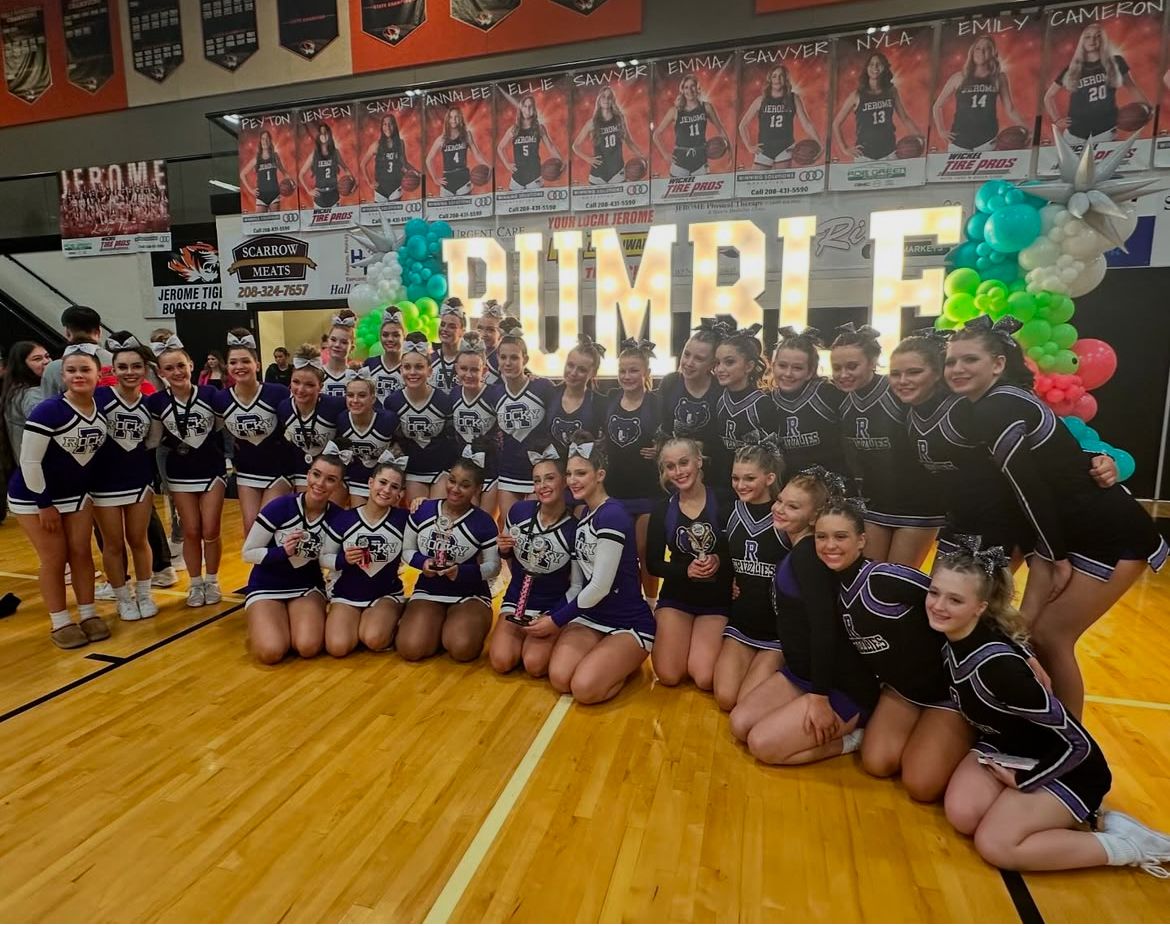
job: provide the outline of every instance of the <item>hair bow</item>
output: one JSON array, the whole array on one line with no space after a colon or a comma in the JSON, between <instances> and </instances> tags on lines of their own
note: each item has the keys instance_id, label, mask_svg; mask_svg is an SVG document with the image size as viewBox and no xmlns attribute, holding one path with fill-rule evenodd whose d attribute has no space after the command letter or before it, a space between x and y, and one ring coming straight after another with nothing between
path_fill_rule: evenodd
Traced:
<instances>
[{"instance_id":1,"label":"hair bow","mask_svg":"<svg viewBox=\"0 0 1170 926\"><path fill-rule=\"evenodd\" d=\"M460 459L467 460L481 468L485 465L486 455L483 451L477 452L472 450L472 445L468 444L464 446Z\"/></svg>"},{"instance_id":2,"label":"hair bow","mask_svg":"<svg viewBox=\"0 0 1170 926\"><path fill-rule=\"evenodd\" d=\"M62 359L75 355L82 354L96 359L99 351L99 348L97 344L87 342L85 343L78 343L67 346L63 353Z\"/></svg>"},{"instance_id":3,"label":"hair bow","mask_svg":"<svg viewBox=\"0 0 1170 926\"><path fill-rule=\"evenodd\" d=\"M561 458L555 445L550 444L545 450L540 452L532 451L528 451L528 458L533 466L545 461L557 461Z\"/></svg>"},{"instance_id":4,"label":"hair bow","mask_svg":"<svg viewBox=\"0 0 1170 926\"><path fill-rule=\"evenodd\" d=\"M778 329L778 334L782 343L787 340L799 338L806 338L811 341L814 345L820 346L822 336L820 330L813 327L807 327L799 332L792 326L785 326Z\"/></svg>"},{"instance_id":5,"label":"hair bow","mask_svg":"<svg viewBox=\"0 0 1170 926\"><path fill-rule=\"evenodd\" d=\"M597 353L599 357L604 358L606 352L606 348L602 343L595 341L590 335L583 333L579 333L577 347L588 349L592 348Z\"/></svg>"},{"instance_id":6,"label":"hair bow","mask_svg":"<svg viewBox=\"0 0 1170 926\"><path fill-rule=\"evenodd\" d=\"M486 347L481 337L476 332L469 332L461 337L458 347L460 353L468 352L482 355L486 355Z\"/></svg>"},{"instance_id":7,"label":"hair bow","mask_svg":"<svg viewBox=\"0 0 1170 926\"><path fill-rule=\"evenodd\" d=\"M649 357L655 357L654 353L655 343L648 340L632 338L626 338L621 342L620 347L622 352L631 351L642 353Z\"/></svg>"},{"instance_id":8,"label":"hair bow","mask_svg":"<svg viewBox=\"0 0 1170 926\"><path fill-rule=\"evenodd\" d=\"M339 458L343 465L348 466L352 461L354 457L354 453L351 449L341 450L334 441L329 441L321 451L320 456L333 456Z\"/></svg>"},{"instance_id":9,"label":"hair bow","mask_svg":"<svg viewBox=\"0 0 1170 926\"><path fill-rule=\"evenodd\" d=\"M353 316L343 317L339 315L334 315L331 320L332 327L352 328L356 326L358 320Z\"/></svg>"},{"instance_id":10,"label":"hair bow","mask_svg":"<svg viewBox=\"0 0 1170 926\"><path fill-rule=\"evenodd\" d=\"M228 333L226 340L226 344L228 348L238 347L249 348L255 350L257 346L257 343L254 336L250 334L241 337Z\"/></svg>"},{"instance_id":11,"label":"hair bow","mask_svg":"<svg viewBox=\"0 0 1170 926\"><path fill-rule=\"evenodd\" d=\"M324 365L319 358L308 359L301 357L294 357L292 362L294 370L301 369L308 367L314 368L318 370L324 370Z\"/></svg>"},{"instance_id":12,"label":"hair bow","mask_svg":"<svg viewBox=\"0 0 1170 926\"><path fill-rule=\"evenodd\" d=\"M396 309L392 311L387 311L384 316L382 322L383 327L387 324L395 324L400 326L404 326L404 321L402 313Z\"/></svg>"},{"instance_id":13,"label":"hair bow","mask_svg":"<svg viewBox=\"0 0 1170 926\"><path fill-rule=\"evenodd\" d=\"M108 338L106 342L107 349L112 353L125 350L137 350L142 346L138 339L131 333L124 341L120 342L112 338Z\"/></svg>"},{"instance_id":14,"label":"hair bow","mask_svg":"<svg viewBox=\"0 0 1170 926\"><path fill-rule=\"evenodd\" d=\"M1018 319L1010 315L1006 315L994 323L989 315L982 315L965 323L964 330L980 332L988 332L1014 343L1013 335L1023 327L1023 323Z\"/></svg>"},{"instance_id":15,"label":"hair bow","mask_svg":"<svg viewBox=\"0 0 1170 926\"><path fill-rule=\"evenodd\" d=\"M721 338L727 336L735 331L735 321L733 317L729 315L719 315L712 317L705 317L700 319L699 325L692 329L697 332L701 331L710 332Z\"/></svg>"},{"instance_id":16,"label":"hair bow","mask_svg":"<svg viewBox=\"0 0 1170 926\"><path fill-rule=\"evenodd\" d=\"M465 315L462 303L459 299L453 297L443 302L439 312L440 316L451 315L457 315L461 320L465 318Z\"/></svg>"},{"instance_id":17,"label":"hair bow","mask_svg":"<svg viewBox=\"0 0 1170 926\"><path fill-rule=\"evenodd\" d=\"M934 342L941 346L945 346L949 341L953 335L953 331L946 329L939 329L932 327L914 330L911 334L912 337L923 338Z\"/></svg>"},{"instance_id":18,"label":"hair bow","mask_svg":"<svg viewBox=\"0 0 1170 926\"><path fill-rule=\"evenodd\" d=\"M362 367L356 370L347 370L343 377L346 383L359 380L375 385L377 380L375 373L367 367Z\"/></svg>"},{"instance_id":19,"label":"hair bow","mask_svg":"<svg viewBox=\"0 0 1170 926\"><path fill-rule=\"evenodd\" d=\"M575 443L570 443L568 449L568 457L578 457L586 460L590 460L596 443L591 441L580 444Z\"/></svg>"},{"instance_id":20,"label":"hair bow","mask_svg":"<svg viewBox=\"0 0 1170 926\"><path fill-rule=\"evenodd\" d=\"M982 536L974 534L955 534L954 540L958 548L950 557L963 554L969 554L985 573L990 576L1009 566L1010 560L1002 546L997 546L981 549Z\"/></svg>"},{"instance_id":21,"label":"hair bow","mask_svg":"<svg viewBox=\"0 0 1170 926\"><path fill-rule=\"evenodd\" d=\"M408 462L408 458L406 455L400 456L396 455L392 450L388 449L381 453L378 459L378 464L386 464L392 466L405 472Z\"/></svg>"},{"instance_id":22,"label":"hair bow","mask_svg":"<svg viewBox=\"0 0 1170 926\"><path fill-rule=\"evenodd\" d=\"M810 476L819 480L826 486L830 497L835 499L839 498L843 499L846 488L846 483L844 477L819 464L815 464L800 471L801 475Z\"/></svg>"},{"instance_id":23,"label":"hair bow","mask_svg":"<svg viewBox=\"0 0 1170 926\"><path fill-rule=\"evenodd\" d=\"M868 324L864 324L859 328L855 326L853 322L848 322L835 329L839 335L844 334L856 335L860 337L877 340L880 336L880 332Z\"/></svg>"},{"instance_id":24,"label":"hair bow","mask_svg":"<svg viewBox=\"0 0 1170 926\"><path fill-rule=\"evenodd\" d=\"M404 342L402 349L402 353L416 352L428 358L431 352L431 347L429 343L425 341L408 340Z\"/></svg>"},{"instance_id":25,"label":"hair bow","mask_svg":"<svg viewBox=\"0 0 1170 926\"><path fill-rule=\"evenodd\" d=\"M150 345L153 352L157 357L170 350L183 350L184 346L181 340L175 335L171 335L164 341L152 341Z\"/></svg>"},{"instance_id":26,"label":"hair bow","mask_svg":"<svg viewBox=\"0 0 1170 926\"><path fill-rule=\"evenodd\" d=\"M501 319L504 317L504 308L496 299L489 299L484 302L481 308L481 317L488 318L486 317Z\"/></svg>"},{"instance_id":27,"label":"hair bow","mask_svg":"<svg viewBox=\"0 0 1170 926\"><path fill-rule=\"evenodd\" d=\"M735 331L733 336L751 339L755 339L764 326L760 323L756 323L748 327Z\"/></svg>"}]
</instances>

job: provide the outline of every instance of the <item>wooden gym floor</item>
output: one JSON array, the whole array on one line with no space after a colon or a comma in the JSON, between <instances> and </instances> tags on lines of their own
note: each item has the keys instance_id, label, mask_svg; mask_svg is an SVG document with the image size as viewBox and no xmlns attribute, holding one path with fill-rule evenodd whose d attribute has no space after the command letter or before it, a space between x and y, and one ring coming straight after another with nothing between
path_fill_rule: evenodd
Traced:
<instances>
[{"instance_id":1,"label":"wooden gym floor","mask_svg":"<svg viewBox=\"0 0 1170 926\"><path fill-rule=\"evenodd\" d=\"M160 592L161 616L129 626L113 620L110 640L68 653L52 648L35 580L36 557L12 519L0 528L0 588L25 600L17 614L0 622L0 919L8 921L548 921L783 921L1144 922L1170 920L1170 884L1133 870L1016 876L985 866L936 808L912 804L896 783L872 780L851 756L807 768L773 769L758 765L733 741L712 698L689 687L672 690L654 684L648 669L611 704L583 708L557 697L545 683L439 657L421 665L369 653L260 667L247 656L241 599L202 609L185 608L183 587ZM1114 789L1107 803L1170 831L1170 654L1165 642L1170 578L1145 578L1086 639L1082 651L1091 696L1086 721L1114 765ZM240 588L246 579L234 502L225 511L223 588Z\"/></svg>"}]
</instances>

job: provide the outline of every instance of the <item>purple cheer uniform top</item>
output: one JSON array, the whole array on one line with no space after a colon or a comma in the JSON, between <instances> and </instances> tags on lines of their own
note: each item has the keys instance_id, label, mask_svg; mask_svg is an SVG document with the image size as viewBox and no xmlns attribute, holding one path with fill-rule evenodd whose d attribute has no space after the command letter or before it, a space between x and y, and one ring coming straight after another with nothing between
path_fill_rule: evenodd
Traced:
<instances>
[{"instance_id":1,"label":"purple cheer uniform top","mask_svg":"<svg viewBox=\"0 0 1170 926\"><path fill-rule=\"evenodd\" d=\"M152 421L145 397L141 394L132 402L127 402L113 386L99 386L95 392L95 401L106 423L107 439L98 452L94 465L90 492L94 505L100 507L118 507L135 504L152 496L155 473L154 453L146 447Z\"/></svg>"},{"instance_id":2,"label":"purple cheer uniform top","mask_svg":"<svg viewBox=\"0 0 1170 926\"><path fill-rule=\"evenodd\" d=\"M386 403L386 409L397 416L397 436L401 448L408 457L407 479L411 481L431 484L453 464L459 450L449 431L453 404L452 395L432 386L430 395L418 405L410 399L405 389L391 396Z\"/></svg>"},{"instance_id":3,"label":"purple cheer uniform top","mask_svg":"<svg viewBox=\"0 0 1170 926\"><path fill-rule=\"evenodd\" d=\"M410 565L420 570L428 559L433 561L441 551L447 563L458 567L458 574L454 579L438 576L419 575L411 597L447 604L477 600L490 607L491 599L488 581L499 573L498 528L493 517L474 505L457 517L446 515L446 505L437 499L428 499L408 518L403 557Z\"/></svg>"},{"instance_id":4,"label":"purple cheer uniform top","mask_svg":"<svg viewBox=\"0 0 1170 926\"><path fill-rule=\"evenodd\" d=\"M500 436L497 424L496 404L501 386L497 385L483 385L477 394L469 396L465 387L456 387L451 393L452 403L451 427L464 447L471 446L473 451L486 453L482 491L487 492L496 487L498 471L498 444Z\"/></svg>"},{"instance_id":5,"label":"purple cheer uniform top","mask_svg":"<svg viewBox=\"0 0 1170 926\"><path fill-rule=\"evenodd\" d=\"M319 560L323 551L326 518L336 507L330 502L323 514L311 520L304 510L304 493L279 496L262 508L245 541L241 555L243 560L253 564L247 587L246 606L262 600L290 600L316 593L324 595L324 581ZM292 531L304 531L292 555L287 554L282 544Z\"/></svg>"},{"instance_id":6,"label":"purple cheer uniform top","mask_svg":"<svg viewBox=\"0 0 1170 926\"><path fill-rule=\"evenodd\" d=\"M378 523L368 523L362 508L345 509L335 508L327 514L321 563L339 575L330 592L330 601L364 610L383 600L403 602L403 584L399 575L408 516L406 509L391 508ZM345 551L354 546L368 553L368 563L356 564L346 562Z\"/></svg>"},{"instance_id":7,"label":"purple cheer uniform top","mask_svg":"<svg viewBox=\"0 0 1170 926\"><path fill-rule=\"evenodd\" d=\"M373 372L376 399L379 404L384 404L391 395L400 391L405 387L400 371L400 365L389 367L385 364L383 356L369 357L363 366Z\"/></svg>"},{"instance_id":8,"label":"purple cheer uniform top","mask_svg":"<svg viewBox=\"0 0 1170 926\"><path fill-rule=\"evenodd\" d=\"M338 422L336 438L352 452L352 457L346 465L346 484L351 494L365 498L369 493L368 483L382 453L393 444L396 422L392 412L381 409L375 409L368 424L364 426L357 424L348 410L342 414Z\"/></svg>"},{"instance_id":9,"label":"purple cheer uniform top","mask_svg":"<svg viewBox=\"0 0 1170 926\"><path fill-rule=\"evenodd\" d=\"M647 650L652 647L656 626L653 615L642 595L633 519L617 499L607 498L595 510L587 511L578 523L574 541L574 557L580 567L585 585L577 596L552 612L551 618L560 626L575 622L606 634L629 633Z\"/></svg>"},{"instance_id":10,"label":"purple cheer uniform top","mask_svg":"<svg viewBox=\"0 0 1170 926\"><path fill-rule=\"evenodd\" d=\"M499 458L499 488L516 494L528 494L533 492L532 467L527 451L548 445L547 410L554 388L549 380L542 378L529 378L517 393L513 393L502 380L497 386L499 390L496 405L497 422L503 438Z\"/></svg>"},{"instance_id":11,"label":"purple cheer uniform top","mask_svg":"<svg viewBox=\"0 0 1170 926\"><path fill-rule=\"evenodd\" d=\"M152 416L150 444L160 443L171 451L166 462L167 482L171 492L188 493L202 493L210 490L218 483L224 483L226 470L224 450L215 408L216 389L211 385L194 386L186 400L179 400L168 388L148 397L147 406Z\"/></svg>"},{"instance_id":12,"label":"purple cheer uniform top","mask_svg":"<svg viewBox=\"0 0 1170 926\"><path fill-rule=\"evenodd\" d=\"M320 395L312 413L303 417L291 396L281 402L278 411L278 416L283 428L284 439L292 448L289 452L293 484L298 488L305 488L307 484L307 473L312 459L319 455L336 434L338 423L346 410L344 401Z\"/></svg>"},{"instance_id":13,"label":"purple cheer uniform top","mask_svg":"<svg viewBox=\"0 0 1170 926\"><path fill-rule=\"evenodd\" d=\"M275 383L263 383L250 401L245 402L239 395L235 386L217 392L212 404L224 424L224 428L236 438L234 463L238 486L267 490L280 483L292 484L291 464L293 453L284 436L279 413L280 406L289 396L288 387Z\"/></svg>"},{"instance_id":14,"label":"purple cheer uniform top","mask_svg":"<svg viewBox=\"0 0 1170 926\"><path fill-rule=\"evenodd\" d=\"M432 344L434 349L430 355L431 372L429 382L433 387L446 393L450 392L458 386L458 379L456 369L457 355L449 360L445 358L441 344Z\"/></svg>"},{"instance_id":15,"label":"purple cheer uniform top","mask_svg":"<svg viewBox=\"0 0 1170 926\"><path fill-rule=\"evenodd\" d=\"M323 369L323 382L320 395L325 397L344 400L346 396L346 388L352 377L348 367L339 373L335 373L326 365Z\"/></svg>"},{"instance_id":16,"label":"purple cheer uniform top","mask_svg":"<svg viewBox=\"0 0 1170 926\"><path fill-rule=\"evenodd\" d=\"M107 425L96 402L92 415L83 414L62 394L41 402L30 412L24 428L19 466L10 479L8 500L9 508L15 514L35 515L42 509L55 508L62 514L76 513L84 507L95 472L94 464L100 449L107 439Z\"/></svg>"},{"instance_id":17,"label":"purple cheer uniform top","mask_svg":"<svg viewBox=\"0 0 1170 926\"><path fill-rule=\"evenodd\" d=\"M540 503L534 500L522 500L513 505L508 512L505 530L515 541L511 557L512 563L511 578L500 609L500 615L515 614L526 576L531 578L523 616L534 618L563 606L576 597L583 584L580 566L574 562L573 554L577 522L567 510L556 522L545 525L538 516Z\"/></svg>"}]
</instances>

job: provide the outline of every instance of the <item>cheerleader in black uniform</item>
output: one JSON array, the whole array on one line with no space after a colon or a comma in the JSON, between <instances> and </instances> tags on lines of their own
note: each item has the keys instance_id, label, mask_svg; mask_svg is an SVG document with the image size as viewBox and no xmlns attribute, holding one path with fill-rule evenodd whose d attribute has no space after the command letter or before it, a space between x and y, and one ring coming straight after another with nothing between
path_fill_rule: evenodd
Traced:
<instances>
[{"instance_id":1,"label":"cheerleader in black uniform","mask_svg":"<svg viewBox=\"0 0 1170 926\"><path fill-rule=\"evenodd\" d=\"M323 567L338 575L330 590L324 635L326 651L337 658L348 655L360 642L373 652L389 649L404 606L403 584L399 575L408 511L398 506L404 493L406 460L384 450L371 472L368 482L365 504L349 509L332 508L326 517L320 562Z\"/></svg>"},{"instance_id":2,"label":"cheerleader in black uniform","mask_svg":"<svg viewBox=\"0 0 1170 926\"><path fill-rule=\"evenodd\" d=\"M366 499L372 470L377 466L382 455L393 443L398 423L394 413L380 406L376 400L374 376L367 369L350 371L346 391L346 412L339 418L336 436L340 446L346 448L347 464L345 484L346 507L362 503Z\"/></svg>"},{"instance_id":3,"label":"cheerleader in black uniform","mask_svg":"<svg viewBox=\"0 0 1170 926\"><path fill-rule=\"evenodd\" d=\"M727 622L714 670L713 686L717 704L725 711L732 710L743 696L778 671L782 660L771 601L771 587L776 568L790 549L792 537L803 537L815 512L816 496L801 486L799 479L787 488L786 500L778 502L782 465L771 444L742 447L735 454L731 481L736 497L724 530L735 583Z\"/></svg>"},{"instance_id":4,"label":"cheerleader in black uniform","mask_svg":"<svg viewBox=\"0 0 1170 926\"><path fill-rule=\"evenodd\" d=\"M788 472L797 472L818 464L836 473L845 473L843 436L841 431L840 412L843 396L833 384L818 375L819 349L823 347L818 330L809 327L799 334L790 326L779 330L780 339L772 357L771 371L774 390L772 396L777 406L778 440Z\"/></svg>"},{"instance_id":5,"label":"cheerleader in black uniform","mask_svg":"<svg viewBox=\"0 0 1170 926\"><path fill-rule=\"evenodd\" d=\"M431 384L444 392L450 392L456 385L455 361L458 355L460 343L466 329L466 316L462 302L455 296L444 301L440 308L438 332L439 342L435 344L431 359Z\"/></svg>"},{"instance_id":6,"label":"cheerleader in black uniform","mask_svg":"<svg viewBox=\"0 0 1170 926\"><path fill-rule=\"evenodd\" d=\"M714 107L705 99L697 78L689 73L680 81L678 93L674 104L666 113L654 131L652 140L662 155L665 162L670 164L670 177L688 177L705 175L709 169L707 147L709 126L713 127L717 138L723 138L730 150L730 141ZM674 127L674 150L665 147L663 137Z\"/></svg>"},{"instance_id":7,"label":"cheerleader in black uniform","mask_svg":"<svg viewBox=\"0 0 1170 926\"><path fill-rule=\"evenodd\" d=\"M250 171L246 168L240 172L241 188L250 189L256 200L255 212L262 213L280 210L279 174L283 174L286 179L293 183L293 177L283 165L275 149L270 132L266 130L261 132L255 160Z\"/></svg>"},{"instance_id":8,"label":"cheerleader in black uniform","mask_svg":"<svg viewBox=\"0 0 1170 926\"><path fill-rule=\"evenodd\" d=\"M611 471L622 475L608 487L609 494L625 508L635 525L643 591L652 610L656 607L658 580L646 570L646 539L650 512L662 493L656 463L655 436L662 422L659 396L651 390L649 363L655 344L630 338L623 341L619 357L618 388L610 392L602 426L606 438Z\"/></svg>"},{"instance_id":9,"label":"cheerleader in black uniform","mask_svg":"<svg viewBox=\"0 0 1170 926\"><path fill-rule=\"evenodd\" d=\"M762 355L762 348L757 336L761 326L757 324L726 337L716 349L715 377L723 391L717 402L716 409L724 452L730 459L740 447L756 445L768 439L774 440L777 428L777 407L771 397L758 386L766 368Z\"/></svg>"},{"instance_id":10,"label":"cheerleader in black uniform","mask_svg":"<svg viewBox=\"0 0 1170 926\"><path fill-rule=\"evenodd\" d=\"M699 442L706 460L704 481L723 497L730 496L730 456L723 448L717 410L718 401L723 391L714 377L716 351L721 340L734 332L734 319L726 317L703 319L684 346L679 361L678 371L665 375L657 389L662 406L664 428L679 437L689 437Z\"/></svg>"},{"instance_id":11,"label":"cheerleader in black uniform","mask_svg":"<svg viewBox=\"0 0 1170 926\"><path fill-rule=\"evenodd\" d=\"M452 400L451 421L453 430L463 445L485 453L484 473L480 492L473 503L495 517L499 493L498 480L498 453L499 433L496 407L501 387L485 385L486 363L483 344L476 333L463 335L456 360L457 385L450 394Z\"/></svg>"},{"instance_id":12,"label":"cheerleader in black uniform","mask_svg":"<svg viewBox=\"0 0 1170 926\"><path fill-rule=\"evenodd\" d=\"M320 563L327 519L336 508L329 500L343 480L345 468L335 444L328 444L324 453L313 460L307 475L307 486L304 492L284 495L268 503L261 511L245 541L240 558L254 565L248 581L245 610L252 653L264 664L278 664L292 648L304 659L318 655L324 644L326 605L324 582Z\"/></svg>"},{"instance_id":13,"label":"cheerleader in black uniform","mask_svg":"<svg viewBox=\"0 0 1170 926\"><path fill-rule=\"evenodd\" d=\"M1157 572L1166 562L1170 549L1138 502L1119 484L1103 490L1093 479L1091 455L1085 453L1055 414L1031 392L1033 378L1011 333L1017 325L973 323L954 333L947 350L945 377L968 416L968 432L1006 479L1036 539L1022 609L1030 625L1042 664L1052 675L1054 692L1074 715L1080 717L1085 693L1074 650L1079 637L1114 605L1149 566Z\"/></svg>"},{"instance_id":14,"label":"cheerleader in black uniform","mask_svg":"<svg viewBox=\"0 0 1170 926\"><path fill-rule=\"evenodd\" d=\"M905 108L895 84L895 78L888 59L882 52L874 52L858 75L858 86L850 93L835 116L832 127L834 150L856 161L886 160L894 157L896 145L895 114L913 136L925 136ZM851 114L855 119L855 141L852 147L845 142L841 129Z\"/></svg>"},{"instance_id":15,"label":"cheerleader in black uniform","mask_svg":"<svg viewBox=\"0 0 1170 926\"><path fill-rule=\"evenodd\" d=\"M562 155L549 134L538 112L535 99L531 94L526 94L517 100L502 90L502 85L497 85L498 89L516 109L515 121L504 131L497 148L499 160L511 176L510 190L540 189L543 185L541 148L542 142L547 148L549 157L561 160Z\"/></svg>"},{"instance_id":16,"label":"cheerleader in black uniform","mask_svg":"<svg viewBox=\"0 0 1170 926\"><path fill-rule=\"evenodd\" d=\"M879 332L868 326L857 328L850 324L841 327L830 351L833 381L844 395L839 412L850 474L866 502L866 556L872 560L921 567L944 521L941 504L930 495L928 478L915 457L908 438L906 426L907 407L896 398L888 377L875 371L880 353Z\"/></svg>"},{"instance_id":17,"label":"cheerleader in black uniform","mask_svg":"<svg viewBox=\"0 0 1170 926\"><path fill-rule=\"evenodd\" d=\"M323 357L324 368L323 395L344 400L349 369L348 358L354 346L354 334L357 321L355 314L346 308L332 318L331 326L325 340L325 351Z\"/></svg>"},{"instance_id":18,"label":"cheerleader in black uniform","mask_svg":"<svg viewBox=\"0 0 1170 926\"><path fill-rule=\"evenodd\" d=\"M647 570L664 581L655 614L657 628L651 663L661 683L673 687L689 676L700 690L711 691L723 630L726 625L731 586L731 567L719 502L713 489L704 484L702 448L694 438L674 436L666 439L659 451L658 461L661 483L670 497L657 503L650 517L647 536Z\"/></svg>"},{"instance_id":19,"label":"cheerleader in black uniform","mask_svg":"<svg viewBox=\"0 0 1170 926\"><path fill-rule=\"evenodd\" d=\"M939 557L927 596L927 613L932 627L947 636L944 657L959 708L980 734L974 749L963 759L946 789L946 817L959 832L974 837L975 848L986 861L1004 870L1061 870L1109 865L1139 867L1163 879L1168 875L1161 866L1170 861L1170 839L1122 813L1098 810L1112 783L1111 771L1097 743L1033 673L1019 642L1023 637L1023 621L1012 607L1012 580L1001 551L972 552L961 550Z\"/></svg>"},{"instance_id":20,"label":"cheerleader in black uniform","mask_svg":"<svg viewBox=\"0 0 1170 926\"><path fill-rule=\"evenodd\" d=\"M404 388L400 369L402 348L405 331L402 314L397 308L386 309L380 329L380 341L382 352L380 356L368 358L364 365L374 375L376 398L379 405L384 405L389 397Z\"/></svg>"},{"instance_id":21,"label":"cheerleader in black uniform","mask_svg":"<svg viewBox=\"0 0 1170 926\"><path fill-rule=\"evenodd\" d=\"M822 562L836 574L838 583L838 612L848 638L883 687L861 745L861 762L868 773L882 778L900 773L904 787L913 800L931 803L941 799L950 777L971 746L974 737L950 695L950 682L941 655L944 638L931 628L924 608L930 577L914 568L869 560L862 555L868 541L862 511L852 503L837 498L818 514L815 530L816 551Z\"/></svg>"},{"instance_id":22,"label":"cheerleader in black uniform","mask_svg":"<svg viewBox=\"0 0 1170 926\"><path fill-rule=\"evenodd\" d=\"M595 342L587 335L581 334L566 358L561 384L555 388L550 398L548 410L549 437L564 460L573 434L580 430L595 436L598 434L604 399L595 389L596 379L605 351L604 346Z\"/></svg>"},{"instance_id":23,"label":"cheerleader in black uniform","mask_svg":"<svg viewBox=\"0 0 1170 926\"><path fill-rule=\"evenodd\" d=\"M294 357L289 396L278 407L278 415L286 442L291 446L287 467L291 484L298 492L306 487L308 470L311 462L335 436L338 423L346 410L343 399L323 395L324 367L319 358L319 351L312 344L303 344ZM339 492L345 490L343 482Z\"/></svg>"},{"instance_id":24,"label":"cheerleader in black uniform","mask_svg":"<svg viewBox=\"0 0 1170 926\"><path fill-rule=\"evenodd\" d=\"M490 165L478 148L473 133L469 130L462 112L457 106L452 106L445 116L443 134L436 138L427 154L426 164L437 195L441 197L470 194L472 190L470 155L474 155L479 164ZM441 155L442 173L436 171L436 158Z\"/></svg>"}]
</instances>

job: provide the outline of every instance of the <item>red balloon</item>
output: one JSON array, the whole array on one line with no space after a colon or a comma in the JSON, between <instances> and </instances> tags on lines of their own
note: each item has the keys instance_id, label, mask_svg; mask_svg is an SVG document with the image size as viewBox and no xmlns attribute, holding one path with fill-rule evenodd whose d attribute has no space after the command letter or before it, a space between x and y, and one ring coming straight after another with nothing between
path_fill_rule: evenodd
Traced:
<instances>
[{"instance_id":1,"label":"red balloon","mask_svg":"<svg viewBox=\"0 0 1170 926\"><path fill-rule=\"evenodd\" d=\"M1067 399L1064 402L1050 406L1055 414L1061 417L1066 417L1074 414L1075 403Z\"/></svg>"},{"instance_id":2,"label":"red balloon","mask_svg":"<svg viewBox=\"0 0 1170 926\"><path fill-rule=\"evenodd\" d=\"M1117 366L1117 357L1110 345L1098 339L1080 339L1074 344L1072 349L1080 359L1078 371L1083 387L1089 390L1095 389L1106 383L1115 373Z\"/></svg>"},{"instance_id":3,"label":"red balloon","mask_svg":"<svg viewBox=\"0 0 1170 926\"><path fill-rule=\"evenodd\" d=\"M1085 422L1091 421L1097 413L1098 409L1098 404L1096 398L1089 394L1084 394L1074 405L1071 414Z\"/></svg>"},{"instance_id":4,"label":"red balloon","mask_svg":"<svg viewBox=\"0 0 1170 926\"><path fill-rule=\"evenodd\" d=\"M1062 404L1066 399L1066 392L1061 389L1052 389L1045 395L1045 401L1049 404L1054 406Z\"/></svg>"}]
</instances>

